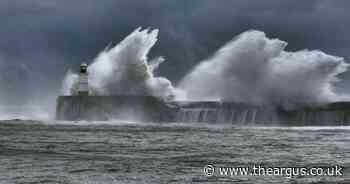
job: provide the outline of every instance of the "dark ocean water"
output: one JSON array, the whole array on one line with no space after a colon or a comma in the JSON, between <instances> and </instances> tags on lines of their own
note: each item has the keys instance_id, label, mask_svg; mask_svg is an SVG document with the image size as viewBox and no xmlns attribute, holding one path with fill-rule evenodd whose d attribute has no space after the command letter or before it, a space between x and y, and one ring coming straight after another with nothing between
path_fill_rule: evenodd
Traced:
<instances>
[{"instance_id":1,"label":"dark ocean water","mask_svg":"<svg viewBox=\"0 0 350 184\"><path fill-rule=\"evenodd\" d=\"M289 183L350 183L350 127L236 127L232 125L190 124L183 123L169 124L110 122L104 124L96 122L46 122L24 121L2 121L0 125L0 184L23 183L33 184L38 183L106 184L127 183L274 183L278 184ZM214 176L209 177L204 174L203 167L209 164L218 167L250 167L255 164L265 167L320 167L324 168L338 165L342 167L342 176L295 176L291 177L281 176L221 176L216 169Z\"/></svg>"}]
</instances>

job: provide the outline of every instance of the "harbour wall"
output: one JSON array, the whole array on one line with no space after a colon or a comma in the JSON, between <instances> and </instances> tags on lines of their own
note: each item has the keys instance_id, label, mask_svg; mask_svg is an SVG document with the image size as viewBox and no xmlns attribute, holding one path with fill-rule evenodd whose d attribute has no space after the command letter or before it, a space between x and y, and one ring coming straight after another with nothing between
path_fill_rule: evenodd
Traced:
<instances>
[{"instance_id":1,"label":"harbour wall","mask_svg":"<svg viewBox=\"0 0 350 184\"><path fill-rule=\"evenodd\" d=\"M276 108L264 106L255 106L239 103L203 102L176 101L170 102L164 102L156 98L149 96L130 96L122 95L120 96L61 96L57 98L56 117L57 120L64 120L73 121L77 120L100 121L104 121L116 119L149 122L197 122L220 123L229 123L241 125L286 125L297 126L320 125L350 125L350 102L338 102L315 107L307 107L295 110L288 111Z\"/></svg>"}]
</instances>

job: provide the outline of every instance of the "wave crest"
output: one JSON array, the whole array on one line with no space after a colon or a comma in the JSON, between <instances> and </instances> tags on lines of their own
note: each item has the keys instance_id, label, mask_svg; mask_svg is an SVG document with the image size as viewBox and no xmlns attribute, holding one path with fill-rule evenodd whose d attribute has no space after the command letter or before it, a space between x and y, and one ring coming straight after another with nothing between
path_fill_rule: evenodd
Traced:
<instances>
[{"instance_id":1,"label":"wave crest","mask_svg":"<svg viewBox=\"0 0 350 184\"><path fill-rule=\"evenodd\" d=\"M290 52L284 51L287 43L277 39L269 39L262 31L248 31L236 37L220 49L210 58L202 62L191 71L180 83L179 87L186 91L187 99L200 100L218 100L249 103L252 104L264 104L281 106L285 108L294 108L301 105L310 105L335 101L343 100L348 97L336 93L334 87L334 83L338 81L337 75L346 71L348 66L345 62L343 58L325 54L321 51L310 51L306 50L295 52Z\"/></svg>"}]
</instances>

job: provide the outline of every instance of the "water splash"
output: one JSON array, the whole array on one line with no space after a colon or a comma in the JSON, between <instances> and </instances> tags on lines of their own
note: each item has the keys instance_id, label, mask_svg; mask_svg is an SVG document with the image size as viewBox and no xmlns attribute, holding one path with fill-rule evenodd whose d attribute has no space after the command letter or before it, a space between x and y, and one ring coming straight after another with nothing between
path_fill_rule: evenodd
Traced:
<instances>
[{"instance_id":1,"label":"water splash","mask_svg":"<svg viewBox=\"0 0 350 184\"><path fill-rule=\"evenodd\" d=\"M334 87L334 83L338 81L337 75L346 71L348 66L342 58L325 54L321 51L310 51L306 50L295 52L290 52L284 51L287 43L277 39L270 39L266 37L265 33L258 31L248 31L236 37L225 45L210 58L202 62L197 66L188 75L184 77L179 86L182 90L186 91L187 99L196 100L218 100L249 103L252 104L264 104L280 106L289 109L304 105L309 105L347 99L347 97L336 93Z\"/></svg>"},{"instance_id":2,"label":"water splash","mask_svg":"<svg viewBox=\"0 0 350 184\"><path fill-rule=\"evenodd\" d=\"M138 28L112 49L108 48L101 52L90 66L89 69L89 77L90 93L93 95L118 95L122 94L137 95L148 95L158 97L165 100L171 100L175 96L176 91L169 80L163 77L155 77L153 73L164 60L164 57L158 57L148 61L148 53L157 41L158 34L158 30L144 30ZM74 94L77 90L76 86L77 80L77 76L71 72L68 73L64 82L64 93Z\"/></svg>"},{"instance_id":3,"label":"water splash","mask_svg":"<svg viewBox=\"0 0 350 184\"><path fill-rule=\"evenodd\" d=\"M61 93L64 95L76 95L77 93L78 86L78 82L79 76L73 72L71 71L73 70L68 70L63 81L62 86Z\"/></svg>"},{"instance_id":4,"label":"water splash","mask_svg":"<svg viewBox=\"0 0 350 184\"><path fill-rule=\"evenodd\" d=\"M291 52L284 51L287 43L277 39L269 39L262 31L248 31L237 36L221 48L210 58L202 62L183 78L176 89L167 78L154 76L154 72L163 61L163 56L148 60L148 54L157 41L158 31L138 28L113 48L107 48L98 55L89 68L90 95L118 95L122 94L149 95L168 100L190 100L194 101L207 100L217 100L248 103L249 104L278 106L287 109L293 109L297 107L344 100L349 98L345 95L338 94L335 89L334 84L340 80L336 76L346 71L348 67L343 58L329 55L317 50L312 51L306 50ZM78 76L69 71L64 81L63 94L76 94Z\"/></svg>"}]
</instances>

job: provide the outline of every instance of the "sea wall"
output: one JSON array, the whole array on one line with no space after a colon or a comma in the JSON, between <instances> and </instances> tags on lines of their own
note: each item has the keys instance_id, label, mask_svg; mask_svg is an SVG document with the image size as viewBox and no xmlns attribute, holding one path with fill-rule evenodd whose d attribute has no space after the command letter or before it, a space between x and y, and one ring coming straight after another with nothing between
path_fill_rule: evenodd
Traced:
<instances>
[{"instance_id":1,"label":"sea wall","mask_svg":"<svg viewBox=\"0 0 350 184\"><path fill-rule=\"evenodd\" d=\"M102 120L102 121L114 119L154 122L199 122L222 123L231 123L243 125L255 124L266 125L291 125L295 126L314 125L349 125L350 119L350 102L339 102L316 107L306 107L301 109L290 111L264 106L253 106L245 104L235 103L205 102L174 102L166 103L150 96L60 96L57 100L56 118L59 120Z\"/></svg>"},{"instance_id":2,"label":"sea wall","mask_svg":"<svg viewBox=\"0 0 350 184\"><path fill-rule=\"evenodd\" d=\"M169 117L172 113L168 111L171 110L166 104L155 98L148 96L61 96L57 98L56 115L56 120L67 120L71 121L78 120L99 120L104 121L112 119L119 119L141 121L164 121L174 119L173 117Z\"/></svg>"}]
</instances>

